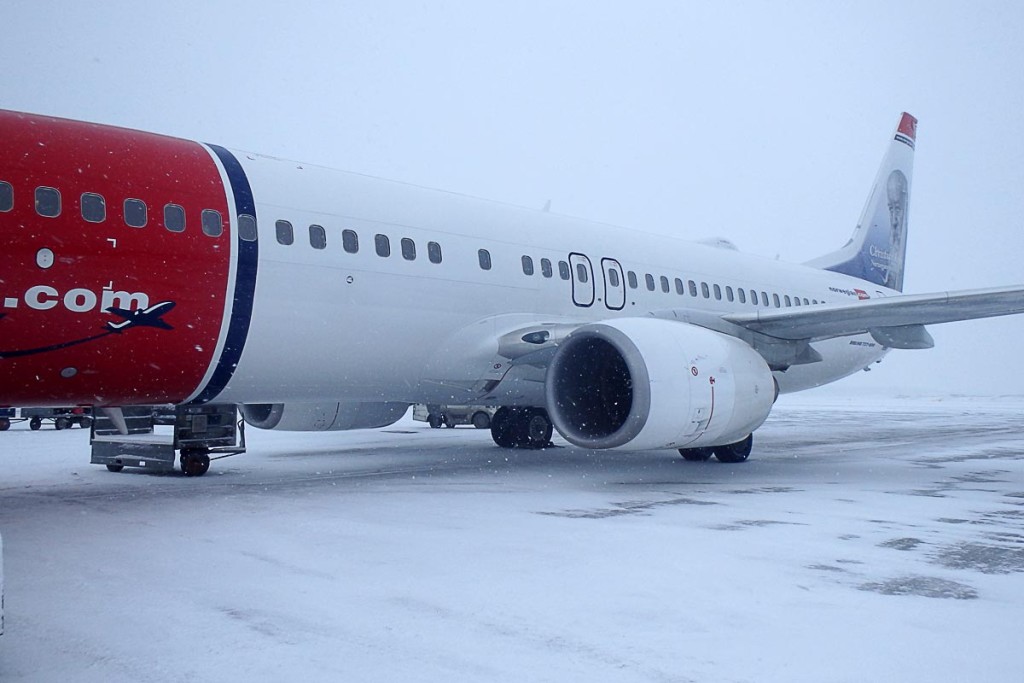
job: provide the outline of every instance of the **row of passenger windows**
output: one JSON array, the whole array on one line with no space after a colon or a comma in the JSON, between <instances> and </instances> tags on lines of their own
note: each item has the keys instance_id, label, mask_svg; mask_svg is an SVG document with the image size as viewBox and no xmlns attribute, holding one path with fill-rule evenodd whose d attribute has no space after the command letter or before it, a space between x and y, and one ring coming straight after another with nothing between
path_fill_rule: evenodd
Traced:
<instances>
[{"instance_id":1,"label":"row of passenger windows","mask_svg":"<svg viewBox=\"0 0 1024 683\"><path fill-rule=\"evenodd\" d=\"M736 288L703 282L698 283L689 279L684 286L683 279L675 278L671 283L668 277L662 275L657 278L648 272L643 277L647 290L653 292L659 288L664 293L671 293L673 286L676 294L719 300L725 299L729 302L747 303L749 294L749 302L755 306L759 304L766 307L773 304L775 308L819 304L819 300L796 296L772 294L770 304L768 292L751 289ZM521 259L523 273L528 276L535 275L534 258L524 254ZM618 268L611 268L606 271L609 287L618 288L621 284ZM585 285L589 279L589 269L582 263L576 263L576 279ZM486 271L491 269L490 253L482 248L479 252L479 266ZM541 273L546 278L553 277L552 262L546 258L540 259ZM636 272L631 270L626 272L627 283L631 289L639 289L639 280ZM564 261L558 261L560 279L568 280L571 274L569 264Z\"/></svg>"},{"instance_id":2,"label":"row of passenger windows","mask_svg":"<svg viewBox=\"0 0 1024 683\"><path fill-rule=\"evenodd\" d=\"M818 300L805 297L771 294L771 304L768 292L719 285L689 280L685 283L679 277L670 282L669 277L646 273L643 278L647 290L653 292L659 288L664 293L671 293L673 286L676 294L720 300L766 306L784 307L818 304ZM35 189L35 209L40 216L54 218L61 214L61 193L55 188L40 186ZM82 193L80 205L82 218L88 222L101 223L108 217L104 196L94 193ZM129 198L124 200L124 221L129 227L142 228L148 224L148 206L142 200ZM184 232L186 228L185 209L180 205L169 203L163 207L164 228L172 232ZM219 211L204 208L201 213L201 226L204 234L216 238L223 233L223 220ZM256 217L242 213L239 217L239 237L246 241L257 241ZM326 249L328 242L327 231L322 225L313 224L308 226L309 243L315 249ZM288 220L277 220L275 226L277 241L283 245L292 245L295 240L294 228ZM13 210L14 192L11 183L0 181L0 213ZM342 233L342 249L348 253L357 254L360 248L358 233L346 228ZM391 256L391 244L388 235L375 234L374 249L377 255L385 258ZM417 259L417 245L411 238L402 238L399 244L402 257L410 261ZM432 263L439 264L442 260L441 245L431 240L427 245L427 258ZM555 266L549 258L540 258L540 274L547 279L555 276ZM489 250L479 249L478 254L479 267L484 270L492 270L492 260ZM532 277L536 272L533 257L523 254L521 261L523 273ZM572 275L567 261L557 261L558 278L568 281ZM576 263L577 281L586 284L590 278L589 269L582 263ZM617 288L621 285L618 269L608 269L607 274L610 287ZM636 271L626 271L626 278L630 289L639 289L639 280Z\"/></svg>"},{"instance_id":3,"label":"row of passenger windows","mask_svg":"<svg viewBox=\"0 0 1024 683\"><path fill-rule=\"evenodd\" d=\"M275 224L275 230L277 242L287 246L295 243L295 231L293 225L287 220L277 220ZM328 240L326 230L322 225L313 224L308 226L309 244L316 249L327 249ZM360 246L358 234L354 230L346 229L342 231L342 247L345 252L354 254L359 252ZM374 248L377 255L384 258L390 257L392 252L390 238L386 235L377 233L374 237ZM417 258L417 247L415 241L410 238L401 238L399 244L402 257L406 260L412 261ZM439 264L442 260L442 254L440 244L431 240L427 245L427 258L432 263Z\"/></svg>"},{"instance_id":4,"label":"row of passenger windows","mask_svg":"<svg viewBox=\"0 0 1024 683\"><path fill-rule=\"evenodd\" d=\"M34 189L34 203L36 213L42 217L53 218L59 217L62 212L62 197L60 191L51 187L41 186ZM104 223L107 219L107 204L103 195L87 192L80 196L80 210L82 219L91 223ZM128 198L123 201L123 220L128 227L145 228L149 221L149 210L147 204L140 199ZM168 231L178 233L186 231L186 217L185 210L181 205L170 203L163 206L163 224ZM218 237L223 234L223 219L220 211L205 208L201 213L201 226L203 233L211 237ZM14 190L12 185L5 181L0 181L0 212L10 212L14 205Z\"/></svg>"}]
</instances>

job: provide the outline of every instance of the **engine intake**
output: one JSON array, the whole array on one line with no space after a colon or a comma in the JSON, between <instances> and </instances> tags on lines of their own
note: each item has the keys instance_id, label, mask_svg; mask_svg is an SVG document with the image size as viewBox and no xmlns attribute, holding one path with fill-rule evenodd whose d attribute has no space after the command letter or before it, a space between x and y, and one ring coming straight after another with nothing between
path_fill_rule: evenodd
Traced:
<instances>
[{"instance_id":1,"label":"engine intake","mask_svg":"<svg viewBox=\"0 0 1024 683\"><path fill-rule=\"evenodd\" d=\"M557 431L569 442L580 447L637 450L721 445L742 440L765 421L777 395L775 381L763 358L744 342L726 335L685 323L651 318L625 318L580 327L562 343L548 367L545 385L547 410Z\"/></svg>"}]
</instances>

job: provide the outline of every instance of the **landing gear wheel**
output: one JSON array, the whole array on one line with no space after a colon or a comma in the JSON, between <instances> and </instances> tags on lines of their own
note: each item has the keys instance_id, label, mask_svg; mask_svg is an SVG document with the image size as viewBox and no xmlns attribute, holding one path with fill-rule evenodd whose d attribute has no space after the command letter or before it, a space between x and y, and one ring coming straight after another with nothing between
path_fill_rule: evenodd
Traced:
<instances>
[{"instance_id":1,"label":"landing gear wheel","mask_svg":"<svg viewBox=\"0 0 1024 683\"><path fill-rule=\"evenodd\" d=\"M443 421L441 417L435 414L429 414L427 421L429 425L432 429L437 429L443 426Z\"/></svg>"},{"instance_id":2,"label":"landing gear wheel","mask_svg":"<svg viewBox=\"0 0 1024 683\"><path fill-rule=\"evenodd\" d=\"M0 431L5 431L9 429L11 425L9 418L0 418Z\"/></svg>"},{"instance_id":3,"label":"landing gear wheel","mask_svg":"<svg viewBox=\"0 0 1024 683\"><path fill-rule=\"evenodd\" d=\"M546 412L542 408L525 409L517 422L517 446L523 448L540 449L549 445L553 430L552 424Z\"/></svg>"},{"instance_id":4,"label":"landing gear wheel","mask_svg":"<svg viewBox=\"0 0 1024 683\"><path fill-rule=\"evenodd\" d=\"M514 423L512 410L506 407L501 407L490 420L491 437L498 446L505 448L511 448L515 446L515 442L513 430Z\"/></svg>"},{"instance_id":5,"label":"landing gear wheel","mask_svg":"<svg viewBox=\"0 0 1024 683\"><path fill-rule=\"evenodd\" d=\"M40 429L42 423L41 418L37 417L32 417L29 422L29 426L31 430L35 431Z\"/></svg>"},{"instance_id":6,"label":"landing gear wheel","mask_svg":"<svg viewBox=\"0 0 1024 683\"><path fill-rule=\"evenodd\" d=\"M491 421L490 415L483 411L477 411L471 418L472 425L477 429L485 429L489 428Z\"/></svg>"},{"instance_id":7,"label":"landing gear wheel","mask_svg":"<svg viewBox=\"0 0 1024 683\"><path fill-rule=\"evenodd\" d=\"M111 464L107 464L106 467L110 472L116 472L114 473L120 472L124 469L124 465Z\"/></svg>"},{"instance_id":8,"label":"landing gear wheel","mask_svg":"<svg viewBox=\"0 0 1024 683\"><path fill-rule=\"evenodd\" d=\"M744 439L734 443L713 447L715 457L721 462L726 463L739 463L747 460L752 450L753 437L751 433Z\"/></svg>"},{"instance_id":9,"label":"landing gear wheel","mask_svg":"<svg viewBox=\"0 0 1024 683\"><path fill-rule=\"evenodd\" d=\"M679 453L686 461L695 462L703 462L709 460L714 453L713 449L708 447L699 447L697 448L684 448L678 449Z\"/></svg>"},{"instance_id":10,"label":"landing gear wheel","mask_svg":"<svg viewBox=\"0 0 1024 683\"><path fill-rule=\"evenodd\" d=\"M181 451L180 460L181 471L187 476L200 476L206 473L210 466L210 459L208 453L202 449L185 449Z\"/></svg>"},{"instance_id":11,"label":"landing gear wheel","mask_svg":"<svg viewBox=\"0 0 1024 683\"><path fill-rule=\"evenodd\" d=\"M57 417L55 420L55 429L60 430L70 428L72 425L70 418L64 417Z\"/></svg>"}]
</instances>

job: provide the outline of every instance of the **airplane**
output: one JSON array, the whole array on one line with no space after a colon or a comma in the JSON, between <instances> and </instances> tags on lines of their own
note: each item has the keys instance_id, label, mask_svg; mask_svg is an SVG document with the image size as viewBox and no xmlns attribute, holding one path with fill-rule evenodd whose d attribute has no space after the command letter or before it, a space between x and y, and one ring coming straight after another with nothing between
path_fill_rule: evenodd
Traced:
<instances>
[{"instance_id":1,"label":"airplane","mask_svg":"<svg viewBox=\"0 0 1024 683\"><path fill-rule=\"evenodd\" d=\"M162 319L165 314L175 307L175 302L165 301L149 307L143 310L128 310L115 307L106 308L107 312L122 318L120 322L108 322L106 326L110 330L118 332L137 326L155 327L167 330L173 330L171 326Z\"/></svg>"},{"instance_id":2,"label":"airplane","mask_svg":"<svg viewBox=\"0 0 1024 683\"><path fill-rule=\"evenodd\" d=\"M741 253L727 240L691 242L268 156L144 132L25 113L0 111L0 311L0 405L116 407L168 403L238 405L249 426L283 430L341 430L391 425L416 403L498 406L490 430L500 447L542 448L555 431L576 447L638 451L675 448L687 460L745 461L779 394L821 386L867 368L894 349L922 349L934 344L924 325L1024 312L1024 286L925 294L903 294L908 209L918 120L906 112L899 117L854 234L844 247L801 265Z\"/></svg>"}]
</instances>

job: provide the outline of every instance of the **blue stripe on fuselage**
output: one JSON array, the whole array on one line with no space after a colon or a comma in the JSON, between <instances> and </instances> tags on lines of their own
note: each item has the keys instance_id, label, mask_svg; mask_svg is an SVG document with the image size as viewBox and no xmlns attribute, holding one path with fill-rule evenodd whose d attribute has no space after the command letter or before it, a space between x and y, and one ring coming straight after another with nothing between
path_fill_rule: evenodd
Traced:
<instances>
[{"instance_id":1,"label":"blue stripe on fuselage","mask_svg":"<svg viewBox=\"0 0 1024 683\"><path fill-rule=\"evenodd\" d=\"M211 379L192 403L206 403L215 398L227 385L236 369L247 338L251 320L257 273L258 253L258 242L242 240L240 234L235 234L238 255L231 317L224 346ZM229 180L235 201L236 217L244 213L256 217L254 198L249 182L241 165L232 153L222 147L210 144L209 148L215 153L222 163Z\"/></svg>"}]
</instances>

